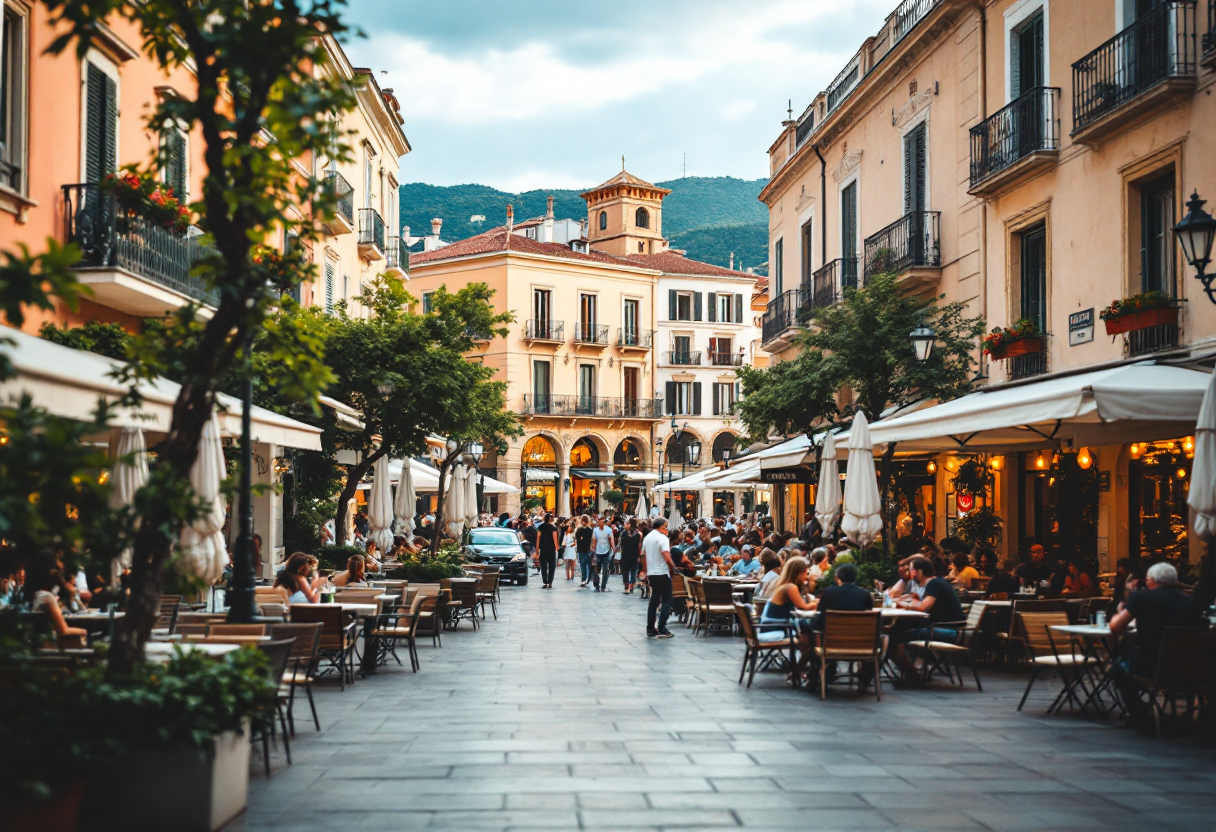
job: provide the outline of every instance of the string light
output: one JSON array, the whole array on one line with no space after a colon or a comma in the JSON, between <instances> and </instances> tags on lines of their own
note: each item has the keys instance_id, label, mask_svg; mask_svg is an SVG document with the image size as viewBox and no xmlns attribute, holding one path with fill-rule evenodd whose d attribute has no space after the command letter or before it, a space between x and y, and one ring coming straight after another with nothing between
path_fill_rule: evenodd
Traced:
<instances>
[{"instance_id":1,"label":"string light","mask_svg":"<svg viewBox=\"0 0 1216 832\"><path fill-rule=\"evenodd\" d=\"M1039 452L1036 459L1035 463L1035 467L1040 470L1045 470L1047 467L1047 462L1043 456L1042 452Z\"/></svg>"},{"instance_id":2,"label":"string light","mask_svg":"<svg viewBox=\"0 0 1216 832\"><path fill-rule=\"evenodd\" d=\"M935 474L937 471L937 466L936 461L930 460L927 464L926 469L929 474Z\"/></svg>"},{"instance_id":3,"label":"string light","mask_svg":"<svg viewBox=\"0 0 1216 832\"><path fill-rule=\"evenodd\" d=\"M949 457L946 462L946 467L949 472L953 473L957 471L958 465L958 460L952 457Z\"/></svg>"},{"instance_id":4,"label":"string light","mask_svg":"<svg viewBox=\"0 0 1216 832\"><path fill-rule=\"evenodd\" d=\"M1186 479L1188 473L1185 468L1180 468L1175 472L1178 479Z\"/></svg>"},{"instance_id":5,"label":"string light","mask_svg":"<svg viewBox=\"0 0 1216 832\"><path fill-rule=\"evenodd\" d=\"M1086 447L1082 447L1077 456L1077 463L1080 468L1087 471L1093 464L1093 459L1088 448Z\"/></svg>"}]
</instances>

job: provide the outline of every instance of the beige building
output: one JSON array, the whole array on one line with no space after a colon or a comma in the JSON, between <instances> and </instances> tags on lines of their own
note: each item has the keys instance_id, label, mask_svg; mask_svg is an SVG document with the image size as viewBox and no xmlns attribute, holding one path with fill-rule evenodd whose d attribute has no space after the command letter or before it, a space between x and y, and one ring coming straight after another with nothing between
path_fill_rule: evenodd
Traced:
<instances>
[{"instance_id":1,"label":"beige building","mask_svg":"<svg viewBox=\"0 0 1216 832\"><path fill-rule=\"evenodd\" d=\"M1216 338L1216 315L1170 233L1192 191L1216 197L1216 105L1211 97L1216 40L1209 4L1180 0L997 0L978 4L959 0L903 2L798 119L788 120L770 150L772 180L760 197L770 206L770 298L763 324L763 344L776 360L789 357L799 309L838 301L842 285L858 285L874 270L895 270L912 290L962 301L994 327L1029 320L1038 332L1007 355L986 356L978 385L1022 384L1030 396L1039 382L1121 362L1209 360ZM1130 553L1185 555L1194 542L1187 539L1185 497L1189 467L1184 437L1132 437L1127 444L1088 449L1102 484L1092 509L1102 567ZM1076 453L1067 443L1045 437L1041 453L980 454L997 474L992 500L1007 526L1003 550L1017 553L1033 542L1058 543L1059 524L1052 495L1057 454ZM970 452L962 445L956 455L902 457L916 488L916 522L940 537L950 533L960 512L949 474ZM1098 314L1114 301L1155 290L1175 299L1167 311L1121 323L1131 330L1108 336ZM789 518L813 500L813 487L781 489Z\"/></svg>"}]
</instances>

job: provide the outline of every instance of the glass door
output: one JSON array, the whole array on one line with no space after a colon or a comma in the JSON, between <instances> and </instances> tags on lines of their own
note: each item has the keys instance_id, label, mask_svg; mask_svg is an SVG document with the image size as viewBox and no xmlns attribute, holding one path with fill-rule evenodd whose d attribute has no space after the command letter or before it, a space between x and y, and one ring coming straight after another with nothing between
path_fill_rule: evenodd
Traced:
<instances>
[{"instance_id":1,"label":"glass door","mask_svg":"<svg viewBox=\"0 0 1216 832\"><path fill-rule=\"evenodd\" d=\"M627 299L624 303L623 311L622 346L639 346L639 301Z\"/></svg>"},{"instance_id":2,"label":"glass door","mask_svg":"<svg viewBox=\"0 0 1216 832\"><path fill-rule=\"evenodd\" d=\"M535 413L549 413L551 406L551 364L547 361L533 361L533 392Z\"/></svg>"},{"instance_id":3,"label":"glass door","mask_svg":"<svg viewBox=\"0 0 1216 832\"><path fill-rule=\"evenodd\" d=\"M578 340L593 343L597 341L596 335L597 315L596 316L597 297L592 294L580 294L580 315Z\"/></svg>"},{"instance_id":4,"label":"glass door","mask_svg":"<svg viewBox=\"0 0 1216 832\"><path fill-rule=\"evenodd\" d=\"M639 385L639 370L635 367L625 367L623 374L623 395L624 413L629 416L636 416Z\"/></svg>"},{"instance_id":5,"label":"glass door","mask_svg":"<svg viewBox=\"0 0 1216 832\"><path fill-rule=\"evenodd\" d=\"M534 323L534 336L540 338L551 338L551 291L538 289L534 291L534 307L533 311Z\"/></svg>"},{"instance_id":6,"label":"glass door","mask_svg":"<svg viewBox=\"0 0 1216 832\"><path fill-rule=\"evenodd\" d=\"M579 366L579 402L578 413L586 415L595 414L595 365L584 364Z\"/></svg>"}]
</instances>

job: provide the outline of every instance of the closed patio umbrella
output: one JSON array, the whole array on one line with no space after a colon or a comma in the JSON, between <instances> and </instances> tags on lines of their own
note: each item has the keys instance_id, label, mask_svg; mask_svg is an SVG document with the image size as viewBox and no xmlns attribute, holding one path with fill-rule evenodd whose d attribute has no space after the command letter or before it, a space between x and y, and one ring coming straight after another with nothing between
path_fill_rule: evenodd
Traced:
<instances>
[{"instance_id":1,"label":"closed patio umbrella","mask_svg":"<svg viewBox=\"0 0 1216 832\"><path fill-rule=\"evenodd\" d=\"M393 510L395 517L394 528L397 532L407 536L411 536L415 528L414 520L417 498L414 486L412 467L408 458L403 465L394 500Z\"/></svg>"},{"instance_id":2,"label":"closed patio umbrella","mask_svg":"<svg viewBox=\"0 0 1216 832\"><path fill-rule=\"evenodd\" d=\"M681 514L679 510L679 502L673 499L671 502L671 507L668 519L669 531L680 531L685 525Z\"/></svg>"},{"instance_id":3,"label":"closed patio umbrella","mask_svg":"<svg viewBox=\"0 0 1216 832\"><path fill-rule=\"evenodd\" d=\"M446 503L444 513L448 531L453 536L459 538L463 530L466 510L464 505L466 496L465 481L467 474L463 465L457 464L451 470L447 487Z\"/></svg>"},{"instance_id":4,"label":"closed patio umbrella","mask_svg":"<svg viewBox=\"0 0 1216 832\"><path fill-rule=\"evenodd\" d=\"M465 514L465 518L470 525L475 525L480 515L478 495L477 493L480 474L475 468L468 468L467 471L465 505L466 510Z\"/></svg>"},{"instance_id":5,"label":"closed patio umbrella","mask_svg":"<svg viewBox=\"0 0 1216 832\"><path fill-rule=\"evenodd\" d=\"M848 468L844 496L844 511L840 529L853 543L863 548L873 542L882 527L880 497L878 489L868 421L864 413L859 411L854 418L850 432Z\"/></svg>"},{"instance_id":6,"label":"closed patio umbrella","mask_svg":"<svg viewBox=\"0 0 1216 832\"><path fill-rule=\"evenodd\" d=\"M137 491L148 481L148 469L145 439L141 428L128 426L122 428L117 448L117 460L112 471L111 480L112 489L109 501L111 509L119 509L131 504ZM112 563L112 579L116 587L123 569L131 567L131 549L125 549Z\"/></svg>"},{"instance_id":7,"label":"closed patio umbrella","mask_svg":"<svg viewBox=\"0 0 1216 832\"><path fill-rule=\"evenodd\" d=\"M386 453L374 462L372 487L368 496L368 509L369 539L375 542L382 553L391 548L393 541L392 527L393 515L392 496L389 467L389 457Z\"/></svg>"},{"instance_id":8,"label":"closed patio umbrella","mask_svg":"<svg viewBox=\"0 0 1216 832\"><path fill-rule=\"evenodd\" d=\"M815 514L825 536L830 535L840 517L841 492L839 478L839 469L834 437L832 433L827 433L824 438L821 454L821 466L815 504Z\"/></svg>"},{"instance_id":9,"label":"closed patio umbrella","mask_svg":"<svg viewBox=\"0 0 1216 832\"><path fill-rule=\"evenodd\" d=\"M1216 373L1213 372L1203 398L1195 430L1195 448L1188 501L1188 505L1194 512L1194 527L1197 535L1211 545L1216 544Z\"/></svg>"},{"instance_id":10,"label":"closed patio umbrella","mask_svg":"<svg viewBox=\"0 0 1216 832\"><path fill-rule=\"evenodd\" d=\"M634 516L640 518L645 518L647 515L647 507L645 493L645 485L640 489L636 508L635 506Z\"/></svg>"},{"instance_id":11,"label":"closed patio umbrella","mask_svg":"<svg viewBox=\"0 0 1216 832\"><path fill-rule=\"evenodd\" d=\"M220 580L228 560L228 554L222 530L225 519L225 501L219 487L226 473L226 465L220 438L219 418L213 410L211 418L205 426L200 441L197 457L190 474L191 485L205 512L181 531L180 544L186 569L193 575L200 578L209 586Z\"/></svg>"}]
</instances>

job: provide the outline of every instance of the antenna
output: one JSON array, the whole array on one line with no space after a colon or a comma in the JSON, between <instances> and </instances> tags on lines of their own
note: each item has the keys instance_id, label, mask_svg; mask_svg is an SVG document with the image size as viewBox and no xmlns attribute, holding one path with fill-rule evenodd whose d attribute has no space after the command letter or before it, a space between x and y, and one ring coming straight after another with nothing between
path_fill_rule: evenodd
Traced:
<instances>
[{"instance_id":1,"label":"antenna","mask_svg":"<svg viewBox=\"0 0 1216 832\"><path fill-rule=\"evenodd\" d=\"M682 178L687 178L687 155L686 150L683 154L683 171Z\"/></svg>"},{"instance_id":2,"label":"antenna","mask_svg":"<svg viewBox=\"0 0 1216 832\"><path fill-rule=\"evenodd\" d=\"M787 120L792 121L792 99L787 100Z\"/></svg>"},{"instance_id":3,"label":"antenna","mask_svg":"<svg viewBox=\"0 0 1216 832\"><path fill-rule=\"evenodd\" d=\"M625 162L625 157L623 154L621 157L622 172L626 171Z\"/></svg>"}]
</instances>

